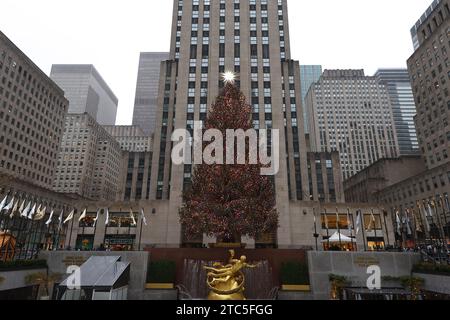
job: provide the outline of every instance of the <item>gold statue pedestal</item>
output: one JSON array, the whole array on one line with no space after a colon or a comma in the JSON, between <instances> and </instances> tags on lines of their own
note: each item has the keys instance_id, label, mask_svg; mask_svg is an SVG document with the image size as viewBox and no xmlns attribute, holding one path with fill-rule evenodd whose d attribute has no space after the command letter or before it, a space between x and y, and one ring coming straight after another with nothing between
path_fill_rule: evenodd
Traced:
<instances>
[{"instance_id":1,"label":"gold statue pedestal","mask_svg":"<svg viewBox=\"0 0 450 320\"><path fill-rule=\"evenodd\" d=\"M211 277L212 276L208 277L207 283L210 290L211 290L208 296L208 300L217 301L239 301L246 300L244 293L245 290L244 285L244 275L241 273L234 278L231 278L226 281L222 282L218 282Z\"/></svg>"},{"instance_id":2,"label":"gold statue pedestal","mask_svg":"<svg viewBox=\"0 0 450 320\"><path fill-rule=\"evenodd\" d=\"M245 277L242 270L246 268L255 268L258 266L248 264L245 256L243 256L239 259L234 259L235 254L234 250L229 250L231 257L228 264L224 265L220 263L215 263L213 267L203 267L208 272L207 277L207 285L210 290L208 297L208 300L218 300L222 301L245 300L244 291Z\"/></svg>"}]
</instances>

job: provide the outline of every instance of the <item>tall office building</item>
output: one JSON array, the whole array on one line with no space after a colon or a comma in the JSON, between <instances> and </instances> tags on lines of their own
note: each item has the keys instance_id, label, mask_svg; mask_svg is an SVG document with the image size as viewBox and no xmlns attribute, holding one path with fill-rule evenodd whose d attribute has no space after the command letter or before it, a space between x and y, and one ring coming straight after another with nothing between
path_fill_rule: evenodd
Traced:
<instances>
[{"instance_id":1,"label":"tall office building","mask_svg":"<svg viewBox=\"0 0 450 320\"><path fill-rule=\"evenodd\" d=\"M420 45L419 38L419 30L425 23L428 19L431 14L433 13L435 8L440 4L442 0L434 0L421 17L411 29L411 35L414 48L414 51L418 49Z\"/></svg>"},{"instance_id":2,"label":"tall office building","mask_svg":"<svg viewBox=\"0 0 450 320\"><path fill-rule=\"evenodd\" d=\"M144 132L148 135L152 134L155 128L156 115L160 75L161 63L169 58L169 53L144 52L140 54L138 75L136 89L135 101L133 117L133 125L141 127Z\"/></svg>"},{"instance_id":3,"label":"tall office building","mask_svg":"<svg viewBox=\"0 0 450 320\"><path fill-rule=\"evenodd\" d=\"M380 69L375 73L375 77L387 87L391 102L394 120L399 148L400 156L417 155L419 154L419 149L416 130L414 120L416 113L416 109L409 76L407 69Z\"/></svg>"},{"instance_id":4,"label":"tall office building","mask_svg":"<svg viewBox=\"0 0 450 320\"><path fill-rule=\"evenodd\" d=\"M128 201L147 200L150 196L151 168L152 164L152 137L146 135L140 127L136 126L104 126L105 130L119 143L123 151L123 157L119 189L117 197L117 201Z\"/></svg>"},{"instance_id":5,"label":"tall office building","mask_svg":"<svg viewBox=\"0 0 450 320\"><path fill-rule=\"evenodd\" d=\"M68 106L68 102L64 97L64 92L46 75L17 47L0 31L0 153L0 173L6 174L44 188L51 188L56 166L57 156L64 126L64 119Z\"/></svg>"},{"instance_id":6,"label":"tall office building","mask_svg":"<svg viewBox=\"0 0 450 320\"><path fill-rule=\"evenodd\" d=\"M78 195L87 199L98 200L115 200L119 189L123 156L119 143L101 126L100 126L90 114L85 113L83 114L68 114L66 117L66 122L58 159L58 166L56 172L56 177L53 184L53 189L58 192Z\"/></svg>"},{"instance_id":7,"label":"tall office building","mask_svg":"<svg viewBox=\"0 0 450 320\"><path fill-rule=\"evenodd\" d=\"M364 70L325 70L319 81L312 85L308 93L306 101L310 117L309 121L311 130L310 137L311 148L315 151L339 151L341 160L341 166L345 179L349 178L381 158L387 158L397 157L399 152L391 104L386 86L378 82L377 78L365 76Z\"/></svg>"},{"instance_id":8,"label":"tall office building","mask_svg":"<svg viewBox=\"0 0 450 320\"><path fill-rule=\"evenodd\" d=\"M64 92L9 39L0 31L0 199L7 200L6 204L11 204L11 208L2 210L0 216L0 233L3 239L12 239L9 246L8 241L0 240L0 261L24 260L33 258L41 249L60 249L65 243L66 226L59 227L57 218L47 224L51 211L58 212L71 210L72 198L50 191L55 174L59 147L63 134L64 120L68 107L68 102L64 97ZM27 207L28 202L28 209L35 208L33 219L39 213L44 215L41 220L33 220L21 217Z\"/></svg>"},{"instance_id":9,"label":"tall office building","mask_svg":"<svg viewBox=\"0 0 450 320\"><path fill-rule=\"evenodd\" d=\"M309 128L308 119L309 117L307 111L309 111L305 107L305 99L307 95L309 89L313 83L317 82L320 78L322 74L322 65L300 65L300 71L301 91L303 106L304 118L305 122L304 127L305 125L305 132L308 133L310 132Z\"/></svg>"},{"instance_id":10,"label":"tall office building","mask_svg":"<svg viewBox=\"0 0 450 320\"><path fill-rule=\"evenodd\" d=\"M450 51L450 5L448 0L439 2L432 11L427 14L427 18L416 23L419 47L408 60L408 67L412 82L413 91L417 108L416 125L420 147L428 168L432 169L449 163L450 147L450 64L448 55Z\"/></svg>"},{"instance_id":11,"label":"tall office building","mask_svg":"<svg viewBox=\"0 0 450 320\"><path fill-rule=\"evenodd\" d=\"M68 113L79 114L87 112L101 125L114 125L116 120L118 100L110 88L93 65L53 65L51 71L50 77L64 90L66 98L70 101Z\"/></svg>"},{"instance_id":12,"label":"tall office building","mask_svg":"<svg viewBox=\"0 0 450 320\"><path fill-rule=\"evenodd\" d=\"M209 107L215 100L224 84L221 78L222 74L227 71L235 72L238 78L236 82L253 108L254 128L271 128L280 130L280 171L275 177L277 207L280 213L280 228L278 234L278 246L290 245L292 241L289 211L289 200L301 200L310 198L308 178L306 145L303 124L303 112L301 108L300 73L299 63L291 59L287 7L287 0L270 1L266 0L221 0L217 1L203 0L175 0L174 4L171 49L169 60L162 65L161 74L152 171L151 196L157 199L170 199L168 235L168 243L180 243L180 230L178 210L182 203L182 193L185 182L190 182L192 167L171 165L171 136L173 129L187 128L191 130L195 120L205 120Z\"/></svg>"}]
</instances>

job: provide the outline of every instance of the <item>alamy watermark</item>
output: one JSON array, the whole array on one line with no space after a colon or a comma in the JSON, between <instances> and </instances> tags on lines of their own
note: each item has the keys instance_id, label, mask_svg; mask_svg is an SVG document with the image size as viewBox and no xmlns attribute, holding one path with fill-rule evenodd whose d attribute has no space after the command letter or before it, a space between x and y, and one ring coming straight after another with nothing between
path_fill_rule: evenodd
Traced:
<instances>
[{"instance_id":1,"label":"alamy watermark","mask_svg":"<svg viewBox=\"0 0 450 320\"><path fill-rule=\"evenodd\" d=\"M172 162L176 165L199 165L203 164L212 165L242 165L249 164L254 165L261 164L261 175L268 176L277 174L280 167L280 135L278 129L258 129L260 130L250 129L246 131L241 129L235 130L231 129L226 131L225 138L220 130L214 129L203 130L203 123L200 121L194 121L193 138L187 129L176 129L172 135L172 140L175 144L172 150ZM268 142L269 137L271 140L270 148ZM204 143L210 143L204 148Z\"/></svg>"},{"instance_id":2,"label":"alamy watermark","mask_svg":"<svg viewBox=\"0 0 450 320\"><path fill-rule=\"evenodd\" d=\"M66 274L70 274L66 281L67 283L67 288L70 290L80 290L81 288L81 270L79 266L74 265L67 267Z\"/></svg>"},{"instance_id":3,"label":"alamy watermark","mask_svg":"<svg viewBox=\"0 0 450 320\"><path fill-rule=\"evenodd\" d=\"M378 265L373 265L368 267L367 272L370 275L366 283L368 289L371 290L380 290L381 288L381 269Z\"/></svg>"}]
</instances>

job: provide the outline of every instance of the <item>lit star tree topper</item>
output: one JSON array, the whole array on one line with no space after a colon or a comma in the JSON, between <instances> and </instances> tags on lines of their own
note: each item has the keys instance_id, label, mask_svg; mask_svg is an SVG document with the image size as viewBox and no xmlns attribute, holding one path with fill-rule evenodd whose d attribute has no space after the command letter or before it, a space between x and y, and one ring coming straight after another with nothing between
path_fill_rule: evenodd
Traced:
<instances>
[{"instance_id":1,"label":"lit star tree topper","mask_svg":"<svg viewBox=\"0 0 450 320\"><path fill-rule=\"evenodd\" d=\"M236 79L236 74L234 72L230 71L226 71L226 72L222 74L222 78L225 84L234 84Z\"/></svg>"}]
</instances>

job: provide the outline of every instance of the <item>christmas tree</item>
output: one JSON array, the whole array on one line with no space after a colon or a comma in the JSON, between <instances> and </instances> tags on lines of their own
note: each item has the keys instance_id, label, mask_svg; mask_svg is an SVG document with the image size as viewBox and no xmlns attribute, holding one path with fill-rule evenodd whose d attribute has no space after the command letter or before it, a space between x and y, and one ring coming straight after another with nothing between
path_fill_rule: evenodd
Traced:
<instances>
[{"instance_id":1,"label":"christmas tree","mask_svg":"<svg viewBox=\"0 0 450 320\"><path fill-rule=\"evenodd\" d=\"M247 156L245 164L215 164L211 165L203 164L196 166L192 178L192 185L184 190L184 204L180 211L180 221L188 240L200 237L204 234L211 237L216 237L221 242L240 242L240 237L245 235L255 239L264 234L274 233L278 227L278 213L275 208L275 198L272 181L267 177L261 175L261 164L250 164ZM225 137L227 128L234 130L241 129L245 130L252 129L251 108L246 102L245 97L236 86L229 82L225 86L212 108L203 129L218 129Z\"/></svg>"}]
</instances>

